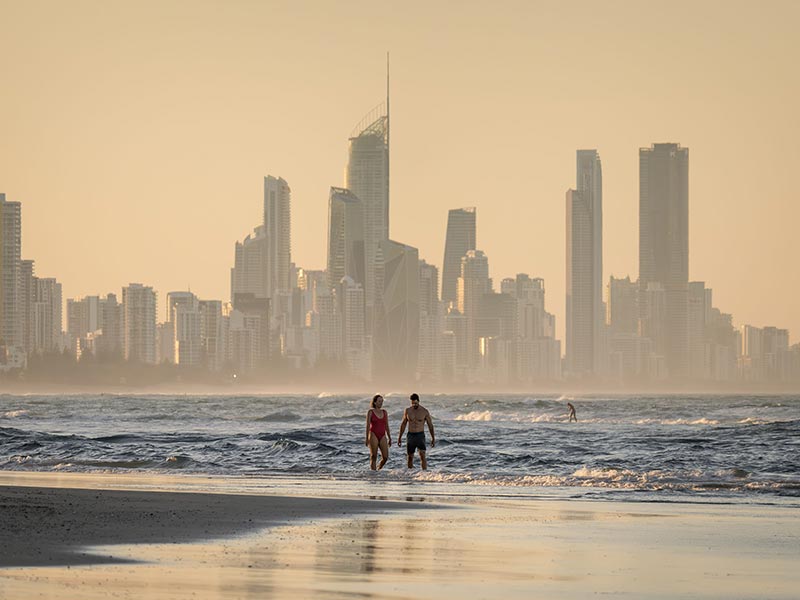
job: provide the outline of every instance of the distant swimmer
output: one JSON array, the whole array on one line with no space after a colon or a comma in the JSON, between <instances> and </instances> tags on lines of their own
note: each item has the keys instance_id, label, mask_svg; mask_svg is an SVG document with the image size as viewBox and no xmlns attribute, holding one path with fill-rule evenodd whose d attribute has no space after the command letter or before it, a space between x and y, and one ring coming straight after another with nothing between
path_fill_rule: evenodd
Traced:
<instances>
[{"instance_id":1,"label":"distant swimmer","mask_svg":"<svg viewBox=\"0 0 800 600\"><path fill-rule=\"evenodd\" d=\"M421 406L418 394L412 393L410 397L411 406L405 409L400 427L398 439L398 446L402 446L402 437L407 424L409 430L406 441L407 449L408 468L413 468L413 459L415 451L419 452L421 464L423 470L427 470L426 447L426 442L424 430L424 426L427 422L428 429L431 437L431 446L435 448L435 434L431 416L428 410Z\"/></svg>"},{"instance_id":2,"label":"distant swimmer","mask_svg":"<svg viewBox=\"0 0 800 600\"><path fill-rule=\"evenodd\" d=\"M391 445L391 436L389 428L388 415L387 411L382 408L384 398L379 394L374 396L371 402L371 406L366 416L366 436L365 445L370 448L370 470L382 469L388 459L389 451L388 449ZM381 456L381 462L376 466L378 450L380 450Z\"/></svg>"},{"instance_id":3,"label":"distant swimmer","mask_svg":"<svg viewBox=\"0 0 800 600\"><path fill-rule=\"evenodd\" d=\"M569 421L567 422L573 422L573 421L577 422L576 412L575 408L571 403L567 402L567 406L569 411Z\"/></svg>"}]
</instances>

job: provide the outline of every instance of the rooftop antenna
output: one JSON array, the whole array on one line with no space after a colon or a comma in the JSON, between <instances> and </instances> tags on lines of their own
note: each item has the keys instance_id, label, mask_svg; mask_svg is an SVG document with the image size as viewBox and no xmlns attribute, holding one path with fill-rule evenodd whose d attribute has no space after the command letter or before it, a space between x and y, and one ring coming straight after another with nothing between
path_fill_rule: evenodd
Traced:
<instances>
[{"instance_id":1,"label":"rooftop antenna","mask_svg":"<svg viewBox=\"0 0 800 600\"><path fill-rule=\"evenodd\" d=\"M390 154L390 125L389 100L390 96L389 77L390 72L389 65L389 53L387 50L386 62L387 66L386 77L386 134L387 156L387 174L386 178L387 182L387 198L388 200L389 190Z\"/></svg>"}]
</instances>

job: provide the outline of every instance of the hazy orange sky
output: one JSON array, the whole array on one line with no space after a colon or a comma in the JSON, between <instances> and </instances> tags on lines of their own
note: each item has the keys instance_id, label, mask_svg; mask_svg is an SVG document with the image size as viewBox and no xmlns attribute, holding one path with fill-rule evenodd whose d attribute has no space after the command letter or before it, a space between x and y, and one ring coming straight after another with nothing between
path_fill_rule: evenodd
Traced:
<instances>
[{"instance_id":1,"label":"hazy orange sky","mask_svg":"<svg viewBox=\"0 0 800 600\"><path fill-rule=\"evenodd\" d=\"M261 222L263 175L283 176L292 188L292 256L299 267L324 267L328 188L342 185L348 137L355 124L385 96L385 52L392 52L391 238L420 248L420 257L442 267L447 209L471 205L478 208L478 246L487 254L494 282L522 271L546 279L548 310L556 312L563 340L565 269L565 191L574 185L576 148L598 148L604 168L604 276L638 275L638 149L654 142L677 142L690 149L690 277L713 287L715 304L741 324L788 326L795 342L800 334L800 272L796 264L800 200L796 177L800 156L800 2L376 2L21 2L0 0L0 192L23 204L23 258L35 259L37 276L59 278L65 298L114 292L133 280L156 287L162 314L167 291L191 289L202 298L228 300L234 244Z\"/></svg>"}]
</instances>

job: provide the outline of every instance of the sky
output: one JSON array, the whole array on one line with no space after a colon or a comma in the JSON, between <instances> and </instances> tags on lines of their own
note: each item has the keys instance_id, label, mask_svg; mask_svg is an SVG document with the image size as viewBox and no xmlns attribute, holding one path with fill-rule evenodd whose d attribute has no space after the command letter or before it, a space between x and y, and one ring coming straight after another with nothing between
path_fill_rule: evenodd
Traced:
<instances>
[{"instance_id":1,"label":"sky","mask_svg":"<svg viewBox=\"0 0 800 600\"><path fill-rule=\"evenodd\" d=\"M263 176L284 177L292 189L292 260L299 266L318 270L325 266L328 190L343 183L348 137L364 115L385 99L387 51L391 57L391 238L419 248L421 257L441 268L448 208L477 207L478 247L487 254L494 283L521 272L545 279L548 310L555 313L563 340L565 272L565 191L575 185L575 150L596 147L602 160L604 181L604 278L638 274L638 149L656 142L675 142L689 148L690 277L714 289L714 304L740 324L786 326L794 343L800 337L800 270L797 266L800 190L795 179L800 158L800 35L800 3L715 1L653 3L620 1L486 2L361 2L48 1L0 2L0 192L23 205L23 258L35 260L37 276L58 278L66 298L115 292L132 281L155 287L162 316L167 292L190 289L203 299L229 299L234 245L261 223Z\"/></svg>"}]
</instances>

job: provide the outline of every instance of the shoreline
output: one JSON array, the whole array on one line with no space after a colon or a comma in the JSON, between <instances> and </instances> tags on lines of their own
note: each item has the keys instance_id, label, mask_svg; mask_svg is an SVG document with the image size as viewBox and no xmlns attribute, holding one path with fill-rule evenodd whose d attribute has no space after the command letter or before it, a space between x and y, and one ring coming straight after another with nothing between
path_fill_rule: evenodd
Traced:
<instances>
[{"instance_id":1,"label":"shoreline","mask_svg":"<svg viewBox=\"0 0 800 600\"><path fill-rule=\"evenodd\" d=\"M21 479L4 473L0 478L0 567L71 566L127 562L111 553L98 554L86 549L99 546L124 545L182 544L233 538L270 528L308 520L381 514L413 508L409 502L346 498L329 498L308 496L234 493L228 491L168 490L170 479L148 476L78 475L71 477L62 473L37 473L29 483L9 484L7 480ZM130 489L137 481L139 485L155 485L157 489Z\"/></svg>"},{"instance_id":2,"label":"shoreline","mask_svg":"<svg viewBox=\"0 0 800 600\"><path fill-rule=\"evenodd\" d=\"M653 600L668 598L742 599L755 597L785 600L796 597L800 576L796 568L796 549L800 540L800 524L796 507L737 504L674 503L552 498L449 497L429 494L413 485L403 495L385 482L321 482L290 480L253 482L212 477L2 472L0 476L0 535L5 543L0 554L0 595L10 597L59 597L104 598L112 594L132 598L243 598L288 597L349 598L356 596L433 599L444 597L487 598L582 598L596 594ZM9 537L9 523L18 529Z\"/></svg>"}]
</instances>

